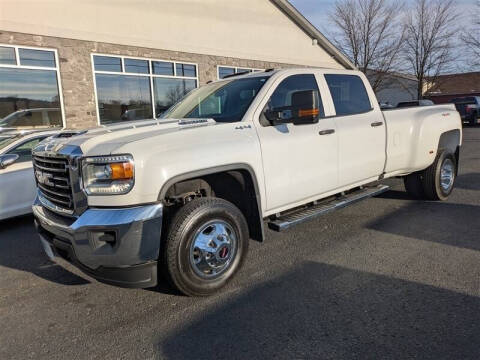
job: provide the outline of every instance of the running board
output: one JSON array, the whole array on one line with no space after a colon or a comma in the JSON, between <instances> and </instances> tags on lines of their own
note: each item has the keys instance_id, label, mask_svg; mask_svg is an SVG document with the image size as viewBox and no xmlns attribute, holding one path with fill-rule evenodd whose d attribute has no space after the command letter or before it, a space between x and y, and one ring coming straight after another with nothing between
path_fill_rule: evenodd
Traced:
<instances>
[{"instance_id":1,"label":"running board","mask_svg":"<svg viewBox=\"0 0 480 360\"><path fill-rule=\"evenodd\" d=\"M389 190L389 186L385 185L380 185L373 187L365 187L333 200L327 203L317 204L283 216L268 222L269 228L275 231L282 231L294 226L338 209L340 209L362 200L381 194Z\"/></svg>"}]
</instances>

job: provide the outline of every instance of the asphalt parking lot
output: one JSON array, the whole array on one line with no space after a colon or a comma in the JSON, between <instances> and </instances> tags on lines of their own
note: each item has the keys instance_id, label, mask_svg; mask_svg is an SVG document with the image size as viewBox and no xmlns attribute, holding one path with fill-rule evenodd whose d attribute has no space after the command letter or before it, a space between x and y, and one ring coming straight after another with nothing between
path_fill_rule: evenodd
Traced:
<instances>
[{"instance_id":1,"label":"asphalt parking lot","mask_svg":"<svg viewBox=\"0 0 480 360\"><path fill-rule=\"evenodd\" d=\"M267 241L261 244L252 241L247 263L233 283L221 294L208 298L188 298L177 294L164 284L153 290L128 290L97 283L68 264L66 269L48 261L36 236L31 216L0 222L0 359L135 359L210 359L297 358L340 359L365 358L480 359L480 127L465 129L459 176L455 190L448 203L416 202L407 196L400 180L390 180L392 191L281 233L267 232Z\"/></svg>"}]
</instances>

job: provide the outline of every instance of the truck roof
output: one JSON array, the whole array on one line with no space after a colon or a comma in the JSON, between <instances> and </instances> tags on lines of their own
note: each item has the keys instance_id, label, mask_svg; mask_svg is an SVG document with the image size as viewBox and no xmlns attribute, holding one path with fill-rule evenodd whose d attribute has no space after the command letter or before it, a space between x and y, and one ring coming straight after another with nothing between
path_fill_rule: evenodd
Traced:
<instances>
[{"instance_id":1,"label":"truck roof","mask_svg":"<svg viewBox=\"0 0 480 360\"><path fill-rule=\"evenodd\" d=\"M276 74L291 74L306 73L314 71L319 71L327 73L346 74L354 75L363 74L359 71L355 70L340 69L324 68L320 67L316 68L310 67L299 68L294 66L293 68L273 69L268 69L264 71L253 72L249 73L244 73L232 74L225 78L214 81L216 82L221 81L225 81L233 79L247 78L252 77L270 77Z\"/></svg>"}]
</instances>

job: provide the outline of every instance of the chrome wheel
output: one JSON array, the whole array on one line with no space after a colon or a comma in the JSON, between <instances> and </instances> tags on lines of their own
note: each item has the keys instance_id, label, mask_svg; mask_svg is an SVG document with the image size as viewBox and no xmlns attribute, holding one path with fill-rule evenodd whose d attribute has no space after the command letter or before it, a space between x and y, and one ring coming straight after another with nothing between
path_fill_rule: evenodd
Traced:
<instances>
[{"instance_id":1,"label":"chrome wheel","mask_svg":"<svg viewBox=\"0 0 480 360\"><path fill-rule=\"evenodd\" d=\"M453 185L455 177L455 167L453 162L451 159L447 158L443 163L441 167L440 174L440 183L443 190L443 191L447 193L451 188Z\"/></svg>"},{"instance_id":2,"label":"chrome wheel","mask_svg":"<svg viewBox=\"0 0 480 360\"><path fill-rule=\"evenodd\" d=\"M213 220L201 226L194 236L190 249L190 262L193 269L198 276L208 279L215 278L227 270L235 257L237 249L237 235L231 226L226 222L222 220Z\"/></svg>"}]
</instances>

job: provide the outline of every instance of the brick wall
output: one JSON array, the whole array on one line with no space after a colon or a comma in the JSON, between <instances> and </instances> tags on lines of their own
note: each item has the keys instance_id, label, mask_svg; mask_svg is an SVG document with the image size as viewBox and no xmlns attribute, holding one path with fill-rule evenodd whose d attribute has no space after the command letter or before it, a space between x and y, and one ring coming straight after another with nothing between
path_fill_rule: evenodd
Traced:
<instances>
[{"instance_id":1,"label":"brick wall","mask_svg":"<svg viewBox=\"0 0 480 360\"><path fill-rule=\"evenodd\" d=\"M0 31L0 43L6 44L52 48L57 49L58 53L63 96L63 102L67 128L80 128L93 127L97 125L97 119L91 59L91 53L97 53L181 61L198 63L198 74L200 85L204 84L208 81L217 79L217 65L222 65L265 69L270 68L291 67L296 65L260 61L173 51L112 44L19 33Z\"/></svg>"}]
</instances>

